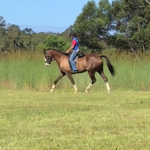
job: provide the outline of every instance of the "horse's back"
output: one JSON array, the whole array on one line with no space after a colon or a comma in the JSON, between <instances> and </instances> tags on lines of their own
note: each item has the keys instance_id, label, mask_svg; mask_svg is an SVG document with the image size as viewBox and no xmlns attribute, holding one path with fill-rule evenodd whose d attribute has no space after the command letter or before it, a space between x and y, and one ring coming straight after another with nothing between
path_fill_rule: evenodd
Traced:
<instances>
[{"instance_id":1,"label":"horse's back","mask_svg":"<svg viewBox=\"0 0 150 150\"><path fill-rule=\"evenodd\" d=\"M84 54L81 56L76 58L78 59L74 60L76 61L76 65L78 72L83 72L90 69L97 67L102 63L102 59L96 54L92 53L90 54ZM69 63L69 55L70 54L64 53L63 57L60 58L60 63L59 67L63 70L68 72L71 69Z\"/></svg>"}]
</instances>

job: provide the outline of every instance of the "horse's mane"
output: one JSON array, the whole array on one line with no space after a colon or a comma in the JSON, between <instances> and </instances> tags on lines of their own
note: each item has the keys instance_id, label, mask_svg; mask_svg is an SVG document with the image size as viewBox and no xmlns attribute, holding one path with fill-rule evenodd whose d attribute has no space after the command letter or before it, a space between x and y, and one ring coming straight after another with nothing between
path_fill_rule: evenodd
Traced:
<instances>
[{"instance_id":1,"label":"horse's mane","mask_svg":"<svg viewBox=\"0 0 150 150\"><path fill-rule=\"evenodd\" d=\"M69 53L62 52L61 50L52 49L48 49L45 51L52 50L53 50L61 53L66 56L69 56Z\"/></svg>"},{"instance_id":2,"label":"horse's mane","mask_svg":"<svg viewBox=\"0 0 150 150\"><path fill-rule=\"evenodd\" d=\"M66 53L60 50L52 49L48 49L45 51L47 51L51 50L56 51L66 56L68 56L72 53ZM86 54L81 53L78 54L79 57L82 57Z\"/></svg>"}]
</instances>

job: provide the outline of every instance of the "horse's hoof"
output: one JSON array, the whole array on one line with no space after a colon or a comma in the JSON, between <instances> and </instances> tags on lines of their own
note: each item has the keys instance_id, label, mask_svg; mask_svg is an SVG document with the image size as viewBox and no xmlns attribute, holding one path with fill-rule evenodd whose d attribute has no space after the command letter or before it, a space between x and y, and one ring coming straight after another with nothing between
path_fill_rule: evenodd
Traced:
<instances>
[{"instance_id":1,"label":"horse's hoof","mask_svg":"<svg viewBox=\"0 0 150 150\"><path fill-rule=\"evenodd\" d=\"M108 94L110 94L110 91L108 91Z\"/></svg>"}]
</instances>

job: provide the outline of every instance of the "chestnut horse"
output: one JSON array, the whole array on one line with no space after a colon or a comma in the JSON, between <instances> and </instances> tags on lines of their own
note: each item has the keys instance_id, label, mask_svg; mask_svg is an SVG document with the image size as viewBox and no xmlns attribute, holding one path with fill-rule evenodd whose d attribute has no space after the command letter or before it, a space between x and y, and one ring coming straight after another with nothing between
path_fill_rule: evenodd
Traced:
<instances>
[{"instance_id":1,"label":"chestnut horse","mask_svg":"<svg viewBox=\"0 0 150 150\"><path fill-rule=\"evenodd\" d=\"M88 72L90 79L91 77L91 82L87 87L85 91L86 92L88 92L90 88L96 81L95 74L96 72L100 74L101 78L102 77L106 84L106 86L108 93L110 93L110 89L108 81L108 79L105 75L103 71L103 62L102 58L104 58L106 59L108 68L112 76L113 75L114 77L115 72L114 68L109 60L106 56L102 55L99 56L95 54L86 54L82 57L78 57L77 60L76 64L78 71L78 72L74 74L86 72ZM71 69L69 63L69 54L60 51L54 50L44 50L44 54L45 64L47 66L49 66L54 59L56 61L58 65L60 70L60 74L55 80L53 85L51 89L51 91L52 93L57 83L60 79L66 75L70 80L74 87L75 91L75 93L77 92L77 88L75 84L74 80L72 76Z\"/></svg>"}]
</instances>

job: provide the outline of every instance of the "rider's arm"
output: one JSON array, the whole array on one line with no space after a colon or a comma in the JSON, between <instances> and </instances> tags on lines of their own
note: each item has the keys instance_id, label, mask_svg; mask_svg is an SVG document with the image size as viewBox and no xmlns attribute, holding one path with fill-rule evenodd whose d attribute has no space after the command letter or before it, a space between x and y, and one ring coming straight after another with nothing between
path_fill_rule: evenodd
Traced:
<instances>
[{"instance_id":1,"label":"rider's arm","mask_svg":"<svg viewBox=\"0 0 150 150\"><path fill-rule=\"evenodd\" d=\"M75 45L71 45L71 47L65 52L68 53L69 53L73 50L74 46Z\"/></svg>"},{"instance_id":2,"label":"rider's arm","mask_svg":"<svg viewBox=\"0 0 150 150\"><path fill-rule=\"evenodd\" d=\"M73 39L71 47L66 51L66 53L70 53L73 49L76 44L76 41L74 40Z\"/></svg>"}]
</instances>

